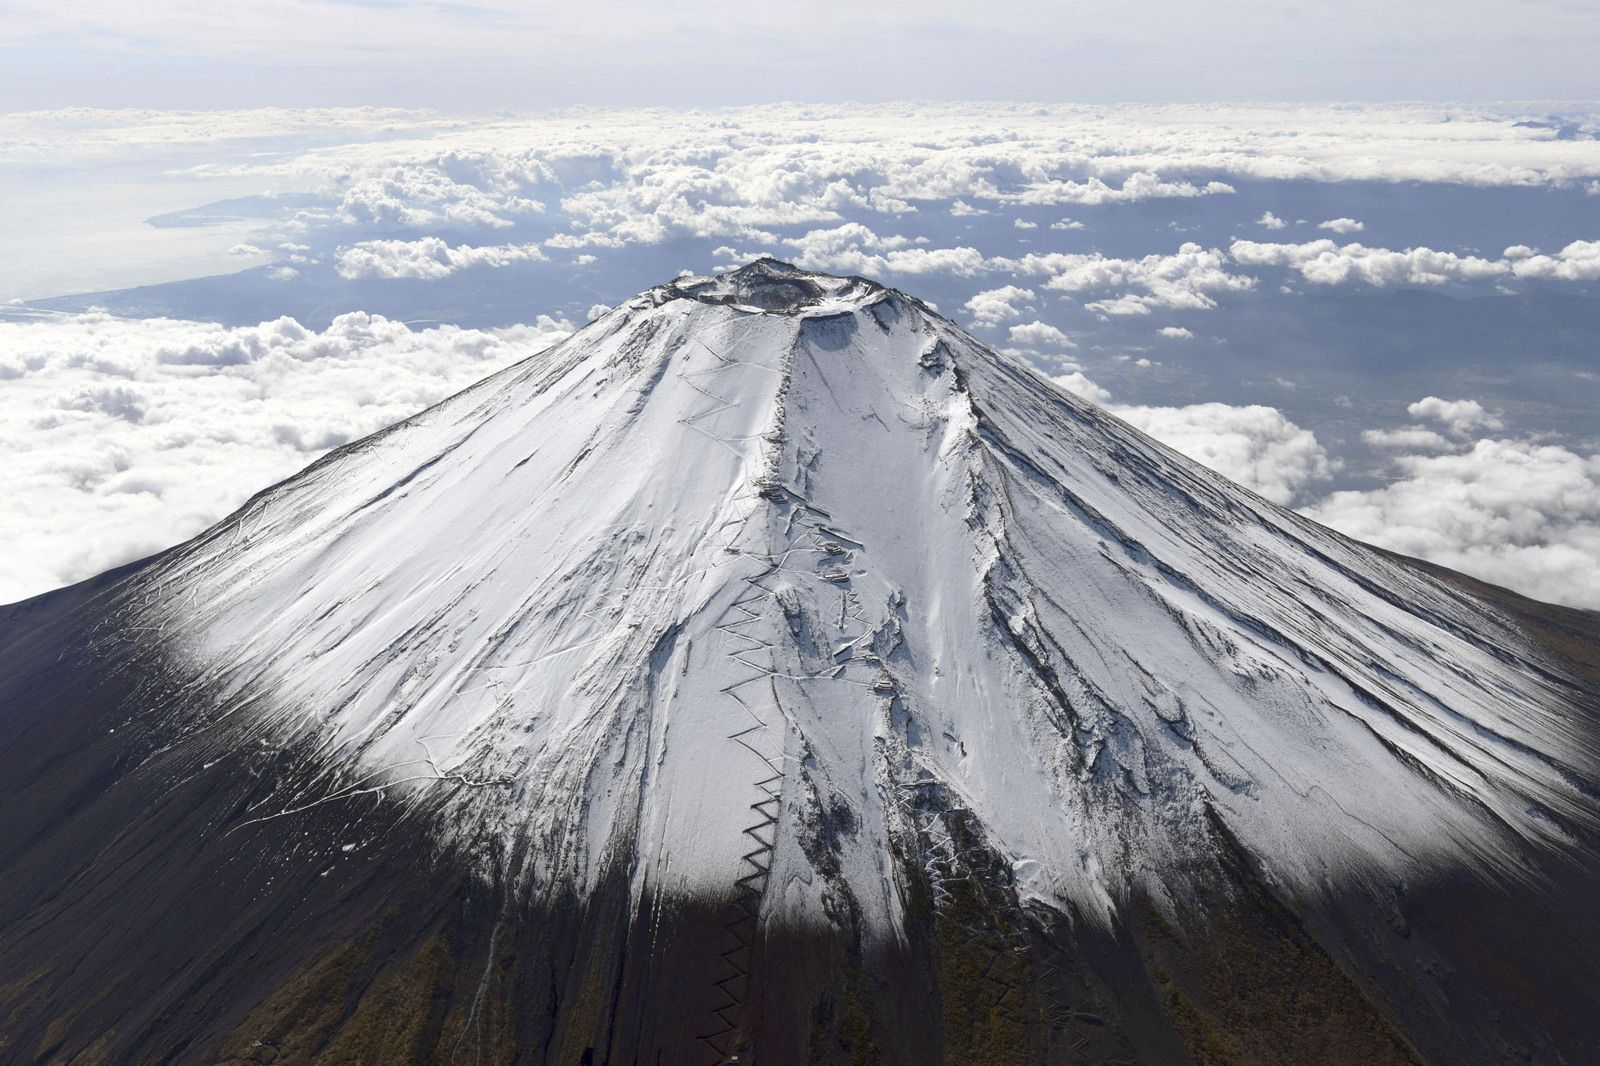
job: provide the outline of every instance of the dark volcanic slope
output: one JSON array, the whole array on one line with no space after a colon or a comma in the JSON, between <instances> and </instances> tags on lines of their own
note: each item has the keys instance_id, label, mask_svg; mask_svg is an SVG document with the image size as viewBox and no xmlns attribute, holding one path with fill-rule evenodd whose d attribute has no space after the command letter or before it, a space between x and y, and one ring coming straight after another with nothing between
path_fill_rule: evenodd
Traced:
<instances>
[{"instance_id":1,"label":"dark volcanic slope","mask_svg":"<svg viewBox=\"0 0 1600 1066\"><path fill-rule=\"evenodd\" d=\"M901 293L767 263L646 292L567 343L385 433L340 450L184 547L0 612L0 1062L1057 1063L1599 1062L1600 620L1346 542L1225 482L983 348Z\"/></svg>"}]
</instances>

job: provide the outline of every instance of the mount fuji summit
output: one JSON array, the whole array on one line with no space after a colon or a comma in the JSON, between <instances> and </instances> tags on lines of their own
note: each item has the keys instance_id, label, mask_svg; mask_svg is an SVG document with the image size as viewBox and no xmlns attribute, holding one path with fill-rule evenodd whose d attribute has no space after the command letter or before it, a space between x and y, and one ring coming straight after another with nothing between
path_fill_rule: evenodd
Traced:
<instances>
[{"instance_id":1,"label":"mount fuji summit","mask_svg":"<svg viewBox=\"0 0 1600 1066\"><path fill-rule=\"evenodd\" d=\"M78 585L0 609L0 1061L55 1063L1043 1064L1088 1063L1593 1063L1600 1055L1600 617L1547 605L1354 542L1232 484L969 336L916 299L878 284L761 261L723 276L680 278L622 303L564 342L380 433L338 449L189 542Z\"/></svg>"}]
</instances>

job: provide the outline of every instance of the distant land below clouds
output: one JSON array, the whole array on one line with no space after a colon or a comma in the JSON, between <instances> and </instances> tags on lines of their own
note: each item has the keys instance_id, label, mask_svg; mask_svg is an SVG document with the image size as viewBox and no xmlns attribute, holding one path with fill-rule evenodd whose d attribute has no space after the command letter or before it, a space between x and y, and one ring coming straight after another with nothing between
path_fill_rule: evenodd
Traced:
<instances>
[{"instance_id":1,"label":"distant land below clouds","mask_svg":"<svg viewBox=\"0 0 1600 1066\"><path fill-rule=\"evenodd\" d=\"M1265 496L1358 537L1559 602L1600 608L1600 106L1589 105L1091 106L1079 105L780 105L689 112L596 110L476 117L393 109L49 112L0 116L0 243L0 506L0 602L34 594L179 541L332 447L383 426L549 344L623 298L684 271L706 273L768 254L814 270L866 274L929 300L980 338Z\"/></svg>"}]
</instances>

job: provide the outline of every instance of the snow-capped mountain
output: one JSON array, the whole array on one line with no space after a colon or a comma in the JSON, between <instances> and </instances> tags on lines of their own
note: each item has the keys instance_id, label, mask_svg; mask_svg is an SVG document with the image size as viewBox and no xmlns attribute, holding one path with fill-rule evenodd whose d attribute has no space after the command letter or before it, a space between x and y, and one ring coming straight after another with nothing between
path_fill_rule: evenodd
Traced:
<instances>
[{"instance_id":1,"label":"snow-capped mountain","mask_svg":"<svg viewBox=\"0 0 1600 1066\"><path fill-rule=\"evenodd\" d=\"M1579 1062L1600 1031L1566 1012L1600 984L1577 952L1597 931L1587 913L1528 947L1545 973L1526 973L1490 938L1457 937L1458 907L1498 922L1556 912L1595 884L1600 698L1581 660L1593 618L1570 611L1575 642L1559 646L1522 611L1332 533L1229 483L976 341L904 293L763 261L721 277L679 279L621 304L569 340L272 487L201 537L116 575L13 607L0 621L4 828L0 867L0 1000L40 1056L293 1062L331 1055L399 1008L384 979L434 988L415 1060L739 1061L1264 1061L1308 1050L1365 1061L1521 1053ZM174 927L179 898L208 898L205 942L131 962L132 937ZM528 1019L494 1014L532 966L549 990ZM306 996L345 1003L319 1044L301 1045ZM328 947L376 938L390 947L335 967ZM1507 994L1547 1005L1486 1020ZM460 979L413 975L425 949ZM127 977L88 976L114 949ZM919 1004L942 1004L932 1029L915 1021Z\"/></svg>"}]
</instances>

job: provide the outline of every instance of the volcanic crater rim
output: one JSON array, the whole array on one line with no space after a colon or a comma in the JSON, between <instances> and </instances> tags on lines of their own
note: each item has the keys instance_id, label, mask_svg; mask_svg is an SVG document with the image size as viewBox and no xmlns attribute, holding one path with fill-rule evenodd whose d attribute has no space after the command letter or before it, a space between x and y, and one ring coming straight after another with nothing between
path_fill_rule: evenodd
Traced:
<instances>
[{"instance_id":1,"label":"volcanic crater rim","mask_svg":"<svg viewBox=\"0 0 1600 1066\"><path fill-rule=\"evenodd\" d=\"M809 271L770 257L762 257L736 270L711 276L694 276L677 279L663 287L667 299L691 299L705 304L738 305L769 313L796 314L819 309L837 311L847 304L863 307L893 293L890 289L872 280L857 276L841 276Z\"/></svg>"}]
</instances>

